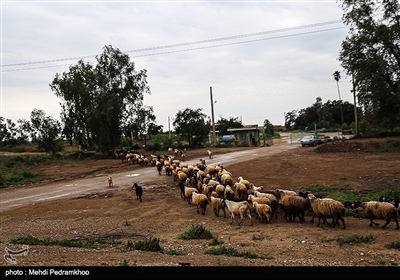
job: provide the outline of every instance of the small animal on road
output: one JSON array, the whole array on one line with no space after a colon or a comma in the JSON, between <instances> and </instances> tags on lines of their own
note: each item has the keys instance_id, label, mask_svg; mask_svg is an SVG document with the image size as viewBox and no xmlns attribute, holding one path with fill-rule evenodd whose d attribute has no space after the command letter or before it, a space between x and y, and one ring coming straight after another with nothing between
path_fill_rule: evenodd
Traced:
<instances>
[{"instance_id":1,"label":"small animal on road","mask_svg":"<svg viewBox=\"0 0 400 280\"><path fill-rule=\"evenodd\" d=\"M108 183L109 187L113 187L113 183L112 178L110 175L108 178Z\"/></svg>"},{"instance_id":2,"label":"small animal on road","mask_svg":"<svg viewBox=\"0 0 400 280\"><path fill-rule=\"evenodd\" d=\"M136 199L141 201L139 202L143 202L142 201L143 188L140 186L135 182L134 181L132 188L134 188L136 193Z\"/></svg>"}]
</instances>

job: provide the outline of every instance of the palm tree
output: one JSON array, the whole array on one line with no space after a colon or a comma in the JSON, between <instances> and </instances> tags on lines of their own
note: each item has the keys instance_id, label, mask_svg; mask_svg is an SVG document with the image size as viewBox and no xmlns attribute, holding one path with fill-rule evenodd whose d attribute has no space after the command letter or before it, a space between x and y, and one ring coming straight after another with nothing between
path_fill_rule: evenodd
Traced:
<instances>
[{"instance_id":1,"label":"palm tree","mask_svg":"<svg viewBox=\"0 0 400 280\"><path fill-rule=\"evenodd\" d=\"M335 71L333 74L334 78L337 83L337 86L339 98L340 105L341 121L341 129L343 129L343 118L342 103L340 94L339 85L339 81L341 78L340 73L339 71Z\"/></svg>"}]
</instances>

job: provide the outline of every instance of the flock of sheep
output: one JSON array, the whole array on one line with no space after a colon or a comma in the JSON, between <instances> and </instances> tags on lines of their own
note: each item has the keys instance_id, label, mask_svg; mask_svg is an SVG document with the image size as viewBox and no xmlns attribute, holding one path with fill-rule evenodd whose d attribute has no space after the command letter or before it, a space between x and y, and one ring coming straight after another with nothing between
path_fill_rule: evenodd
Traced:
<instances>
[{"instance_id":1,"label":"flock of sheep","mask_svg":"<svg viewBox=\"0 0 400 280\"><path fill-rule=\"evenodd\" d=\"M305 222L304 216L306 211L312 211L312 223L316 217L318 219L317 226L320 226L321 222L331 227L340 226L345 230L345 205L352 208L354 212L363 211L370 221L369 226L380 225L373 220L380 219L386 220L383 229L393 220L396 224L396 230L399 230L399 221L400 207L398 201L377 201L345 203L329 198L323 198L318 195L306 192L298 192L283 189L278 186L274 189L267 190L262 186L256 186L241 176L234 180L232 174L221 165L207 165L204 159L196 163L185 163L185 152L171 149L170 155L158 156L152 155L150 161L156 168L159 175L171 176L179 184L182 199L190 205L196 206L197 213L204 215L209 204L215 215L219 216L221 210L226 218L226 208L231 216L231 225L235 220L238 225L242 224L246 216L253 226L253 214L259 223L271 223L273 217L277 220L279 212L283 211L283 217L288 222L295 222L297 217L300 223ZM212 151L208 150L208 159L213 157ZM142 190L137 198L141 200ZM178 156L184 159L179 161Z\"/></svg>"},{"instance_id":2,"label":"flock of sheep","mask_svg":"<svg viewBox=\"0 0 400 280\"><path fill-rule=\"evenodd\" d=\"M196 163L188 163L180 161L173 156L162 158L156 158L154 164L157 168L158 174L162 175L163 169L166 176L171 176L179 184L182 198L190 205L194 205L198 214L205 214L207 206L210 205L215 215L219 216L221 210L226 218L226 208L231 216L231 225L235 220L238 225L242 224L245 217L249 218L251 226L253 223L252 212L259 223L270 223L273 217L278 218L278 212L283 211L283 217L289 222L295 222L297 217L300 223L305 221L304 216L307 209L312 212L312 223L316 217L318 219L317 226L321 225L321 221L333 228L337 225L344 229L346 228L344 217L345 213L345 205L341 202L330 198L326 198L306 192L297 192L290 190L285 190L279 187L268 191L262 186L258 187L241 176L234 180L233 174L220 165L207 165L203 159ZM354 212L363 211L370 220L370 226L379 224L375 223L374 219L384 219L385 223L381 228L386 228L392 219L396 224L396 230L400 229L398 218L400 211L399 205L395 206L391 202L379 201L362 202L358 201L348 205ZM212 152L208 150L208 157L212 158Z\"/></svg>"}]
</instances>

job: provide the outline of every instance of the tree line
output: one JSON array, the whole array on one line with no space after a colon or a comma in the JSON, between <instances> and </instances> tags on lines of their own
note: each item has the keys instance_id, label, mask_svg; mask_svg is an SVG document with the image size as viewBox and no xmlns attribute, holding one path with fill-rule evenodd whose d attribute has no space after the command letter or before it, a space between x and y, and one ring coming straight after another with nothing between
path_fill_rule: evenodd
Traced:
<instances>
[{"instance_id":1,"label":"tree line","mask_svg":"<svg viewBox=\"0 0 400 280\"><path fill-rule=\"evenodd\" d=\"M57 73L49 86L57 97L61 99L61 122L37 109L32 111L30 120L19 120L15 123L11 120L0 116L0 138L2 145L18 144L29 141L38 144L39 149L54 154L60 149L59 140L76 141L83 147L104 152L112 150L127 142L131 143L163 133L163 127L156 123L153 108L143 103L145 94L151 94L150 88L147 82L147 71L143 69L138 71L128 55L110 45L103 47L103 53L96 57L96 66L80 60L76 65L71 65L68 72ZM342 0L338 2L343 11L342 21L349 27L349 33L342 43L338 59L346 74L352 77L354 98L358 103L341 102L339 89L340 71L335 71L333 76L338 85L339 99L322 103L320 96L310 107L294 110L285 114L285 129L303 129L307 127L329 128L334 127L345 129L354 125L358 134L365 135L381 130L395 131L399 129L400 119L400 4L395 0L359 0ZM199 146L207 141L211 123L201 109L187 108L176 113L173 124L176 133L192 146ZM218 123L220 135L227 134L227 129L244 126L237 118L226 119L221 117ZM274 127L266 118L263 125L268 135L274 135Z\"/></svg>"}]
</instances>

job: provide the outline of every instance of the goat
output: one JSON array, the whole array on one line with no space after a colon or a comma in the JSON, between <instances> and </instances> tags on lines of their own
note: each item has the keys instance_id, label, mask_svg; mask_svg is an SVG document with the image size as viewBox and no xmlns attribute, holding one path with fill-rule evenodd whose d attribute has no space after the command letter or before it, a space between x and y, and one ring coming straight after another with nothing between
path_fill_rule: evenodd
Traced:
<instances>
[{"instance_id":1,"label":"goat","mask_svg":"<svg viewBox=\"0 0 400 280\"><path fill-rule=\"evenodd\" d=\"M233 224L233 220L237 221L235 215L240 215L240 220L238 223L239 227L242 223L245 215L249 217L252 226L253 224L252 216L250 214L250 204L246 201L237 202L229 200L228 200L224 198L220 201L224 203L225 203L231 215L231 224Z\"/></svg>"}]
</instances>

